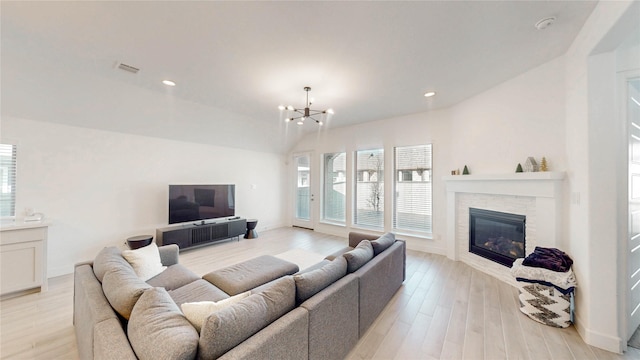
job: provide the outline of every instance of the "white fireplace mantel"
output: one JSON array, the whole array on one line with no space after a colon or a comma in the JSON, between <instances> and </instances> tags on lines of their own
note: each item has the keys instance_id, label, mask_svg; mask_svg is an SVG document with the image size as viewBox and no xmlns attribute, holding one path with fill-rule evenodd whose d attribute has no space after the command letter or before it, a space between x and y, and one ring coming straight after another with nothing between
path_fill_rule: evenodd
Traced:
<instances>
[{"instance_id":1,"label":"white fireplace mantel","mask_svg":"<svg viewBox=\"0 0 640 360\"><path fill-rule=\"evenodd\" d=\"M565 176L565 172L527 172L525 173L499 174L483 175L462 175L444 176L447 192L463 192L506 195L540 197L556 197L561 184Z\"/></svg>"},{"instance_id":2,"label":"white fireplace mantel","mask_svg":"<svg viewBox=\"0 0 640 360\"><path fill-rule=\"evenodd\" d=\"M502 279L510 282L507 268L475 255L468 253L468 206L485 207L491 210L511 212L519 211L507 211L520 208L528 213L528 236L526 254L533 252L533 246L558 247L561 238L562 198L563 183L565 176L565 172L528 172L526 173L463 175L443 176L447 193L447 225L446 234L447 256L453 260L460 260Z\"/></svg>"}]
</instances>

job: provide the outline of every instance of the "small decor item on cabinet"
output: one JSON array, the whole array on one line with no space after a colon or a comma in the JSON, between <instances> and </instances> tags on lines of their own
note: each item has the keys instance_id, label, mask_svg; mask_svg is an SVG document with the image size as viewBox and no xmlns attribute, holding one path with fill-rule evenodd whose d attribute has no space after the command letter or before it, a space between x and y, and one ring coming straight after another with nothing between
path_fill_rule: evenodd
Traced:
<instances>
[{"instance_id":1,"label":"small decor item on cabinet","mask_svg":"<svg viewBox=\"0 0 640 360\"><path fill-rule=\"evenodd\" d=\"M540 171L544 172L549 171L548 168L548 164L546 158L547 157L542 157L540 165Z\"/></svg>"},{"instance_id":2,"label":"small decor item on cabinet","mask_svg":"<svg viewBox=\"0 0 640 360\"><path fill-rule=\"evenodd\" d=\"M535 172L539 171L539 168L537 163L533 157L528 157L525 163L524 167L524 171L527 172Z\"/></svg>"},{"instance_id":3,"label":"small decor item on cabinet","mask_svg":"<svg viewBox=\"0 0 640 360\"><path fill-rule=\"evenodd\" d=\"M45 218L43 213L36 213L33 208L26 208L25 211L25 216L24 221L27 222L41 221Z\"/></svg>"},{"instance_id":4,"label":"small decor item on cabinet","mask_svg":"<svg viewBox=\"0 0 640 360\"><path fill-rule=\"evenodd\" d=\"M523 171L522 165L519 162L518 164L515 172L518 173L522 173Z\"/></svg>"},{"instance_id":5,"label":"small decor item on cabinet","mask_svg":"<svg viewBox=\"0 0 640 360\"><path fill-rule=\"evenodd\" d=\"M468 168L465 164L463 171L463 173L461 174L465 175L469 175L470 173Z\"/></svg>"}]
</instances>

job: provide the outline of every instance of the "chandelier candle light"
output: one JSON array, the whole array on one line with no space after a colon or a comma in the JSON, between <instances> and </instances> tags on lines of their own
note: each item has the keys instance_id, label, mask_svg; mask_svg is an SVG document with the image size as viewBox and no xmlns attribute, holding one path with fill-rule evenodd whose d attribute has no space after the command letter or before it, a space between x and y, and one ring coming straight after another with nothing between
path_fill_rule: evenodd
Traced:
<instances>
[{"instance_id":1,"label":"chandelier candle light","mask_svg":"<svg viewBox=\"0 0 640 360\"><path fill-rule=\"evenodd\" d=\"M301 115L298 116L288 117L284 120L287 122L296 121L298 125L302 125L306 119L310 119L314 121L321 126L323 125L323 121L316 119L315 116L324 116L327 114L334 114L333 109L321 110L314 110L309 108L312 104L309 100L309 92L312 88L308 87L304 87L304 91L306 91L306 106L302 109L295 108L290 105L286 106L280 105L278 108L281 110L285 110L292 111Z\"/></svg>"}]
</instances>

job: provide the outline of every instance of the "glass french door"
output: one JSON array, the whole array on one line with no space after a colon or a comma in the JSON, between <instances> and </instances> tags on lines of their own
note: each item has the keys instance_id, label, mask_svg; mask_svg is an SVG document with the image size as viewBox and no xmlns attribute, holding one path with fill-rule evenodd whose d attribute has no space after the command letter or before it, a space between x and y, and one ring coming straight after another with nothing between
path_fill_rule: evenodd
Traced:
<instances>
[{"instance_id":1,"label":"glass french door","mask_svg":"<svg viewBox=\"0 0 640 360\"><path fill-rule=\"evenodd\" d=\"M312 213L313 209L312 204L314 200L314 196L312 191L311 176L311 154L308 153L294 155L293 161L294 167L294 184L293 188L294 210L294 215L292 225L294 226L313 229L313 218Z\"/></svg>"},{"instance_id":2,"label":"glass french door","mask_svg":"<svg viewBox=\"0 0 640 360\"><path fill-rule=\"evenodd\" d=\"M626 102L627 106L626 112L628 125L629 157L628 168L628 217L629 230L628 235L628 269L629 279L628 283L629 299L629 307L628 336L630 337L640 325L640 77L632 78L627 80Z\"/></svg>"}]
</instances>

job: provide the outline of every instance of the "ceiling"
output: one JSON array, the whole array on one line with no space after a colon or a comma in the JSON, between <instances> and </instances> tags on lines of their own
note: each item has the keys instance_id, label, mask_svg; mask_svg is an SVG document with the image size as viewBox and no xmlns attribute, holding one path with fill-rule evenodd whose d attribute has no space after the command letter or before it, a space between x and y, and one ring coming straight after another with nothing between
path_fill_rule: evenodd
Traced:
<instances>
[{"instance_id":1,"label":"ceiling","mask_svg":"<svg viewBox=\"0 0 640 360\"><path fill-rule=\"evenodd\" d=\"M373 2L211 2L203 1L133 2L104 1L96 2L1 2L1 85L2 115L181 140L280 153L289 150L305 132L318 131L318 126L310 122L303 125L287 124L277 106L281 104L303 107L305 100L304 86L310 86L315 109L333 108L335 113L321 130L448 107L565 53L594 7L595 1L481 1ZM558 20L545 30L536 30L534 23L552 15ZM136 75L116 68L118 61L141 69ZM164 78L177 82L175 88L161 84ZM434 90L438 95L425 99L424 92Z\"/></svg>"}]
</instances>

